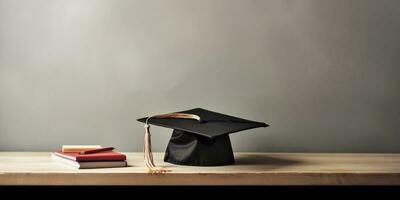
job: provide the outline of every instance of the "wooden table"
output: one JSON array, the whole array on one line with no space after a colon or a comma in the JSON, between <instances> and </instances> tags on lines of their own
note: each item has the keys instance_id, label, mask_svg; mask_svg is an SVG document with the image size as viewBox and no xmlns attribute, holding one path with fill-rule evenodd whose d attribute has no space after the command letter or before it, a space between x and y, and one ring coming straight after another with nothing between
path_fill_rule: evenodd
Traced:
<instances>
[{"instance_id":1,"label":"wooden table","mask_svg":"<svg viewBox=\"0 0 400 200\"><path fill-rule=\"evenodd\" d=\"M400 154L333 154L311 153L235 153L236 165L213 167L194 167L173 165L162 162L163 153L154 154L156 163L172 171L163 175L148 175L143 165L143 153L127 153L129 166L125 168L93 169L78 170L53 160L48 152L0 152L0 185L400 185Z\"/></svg>"}]
</instances>

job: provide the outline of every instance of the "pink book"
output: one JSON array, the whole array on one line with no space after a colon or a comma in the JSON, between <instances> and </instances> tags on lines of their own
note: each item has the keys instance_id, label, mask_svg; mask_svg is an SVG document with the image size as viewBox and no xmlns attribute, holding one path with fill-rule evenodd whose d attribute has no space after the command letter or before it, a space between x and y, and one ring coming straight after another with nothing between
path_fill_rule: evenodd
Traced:
<instances>
[{"instance_id":1,"label":"pink book","mask_svg":"<svg viewBox=\"0 0 400 200\"><path fill-rule=\"evenodd\" d=\"M60 151L56 151L53 153L57 156L71 160L80 162L89 161L122 161L126 160L126 155L119 153L111 151L106 152L102 152L90 154L69 153L65 153Z\"/></svg>"}]
</instances>

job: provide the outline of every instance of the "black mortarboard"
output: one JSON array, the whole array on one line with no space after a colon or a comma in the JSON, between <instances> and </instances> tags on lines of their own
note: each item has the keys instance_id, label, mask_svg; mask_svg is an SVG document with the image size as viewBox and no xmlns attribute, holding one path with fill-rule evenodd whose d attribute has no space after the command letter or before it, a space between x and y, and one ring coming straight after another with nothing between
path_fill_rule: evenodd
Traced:
<instances>
[{"instance_id":1,"label":"black mortarboard","mask_svg":"<svg viewBox=\"0 0 400 200\"><path fill-rule=\"evenodd\" d=\"M138 121L145 123L164 127L174 129L173 133L165 153L164 161L176 164L184 165L207 166L212 166L234 164L234 158L231 144L229 134L249 129L260 127L267 127L267 124L260 122L252 121L219 113L199 108L190 110L160 115L156 115L138 119ZM149 131L148 126L146 126L146 132Z\"/></svg>"}]
</instances>

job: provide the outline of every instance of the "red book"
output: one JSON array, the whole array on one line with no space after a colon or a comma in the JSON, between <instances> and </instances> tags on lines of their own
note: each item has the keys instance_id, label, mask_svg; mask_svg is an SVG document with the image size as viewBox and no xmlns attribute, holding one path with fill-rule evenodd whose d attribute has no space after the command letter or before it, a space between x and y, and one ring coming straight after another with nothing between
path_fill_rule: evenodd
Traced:
<instances>
[{"instance_id":1,"label":"red book","mask_svg":"<svg viewBox=\"0 0 400 200\"><path fill-rule=\"evenodd\" d=\"M57 156L71 160L78 161L78 162L91 161L122 161L126 160L126 155L119 153L111 151L107 152L102 152L90 154L69 153L67 153L59 151L57 151L53 153Z\"/></svg>"}]
</instances>

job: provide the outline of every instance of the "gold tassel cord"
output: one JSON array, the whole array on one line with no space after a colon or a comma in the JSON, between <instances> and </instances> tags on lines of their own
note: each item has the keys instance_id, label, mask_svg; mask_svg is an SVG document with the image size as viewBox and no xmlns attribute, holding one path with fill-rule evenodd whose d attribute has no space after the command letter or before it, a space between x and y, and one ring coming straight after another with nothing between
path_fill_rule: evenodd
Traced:
<instances>
[{"instance_id":1,"label":"gold tassel cord","mask_svg":"<svg viewBox=\"0 0 400 200\"><path fill-rule=\"evenodd\" d=\"M188 119L194 119L200 122L201 120L201 119L198 115L183 113L168 113L166 114L156 115L149 118L171 118ZM147 125L147 122L146 123Z\"/></svg>"},{"instance_id":2,"label":"gold tassel cord","mask_svg":"<svg viewBox=\"0 0 400 200\"><path fill-rule=\"evenodd\" d=\"M145 165L148 169L150 174L161 174L165 173L169 171L161 167L156 167L153 157L151 143L151 139L150 126L148 122L150 118L169 118L190 119L194 119L200 122L201 120L199 116L193 114L179 113L166 113L168 114L156 115L147 118L144 126L145 130L144 145L144 163Z\"/></svg>"}]
</instances>

